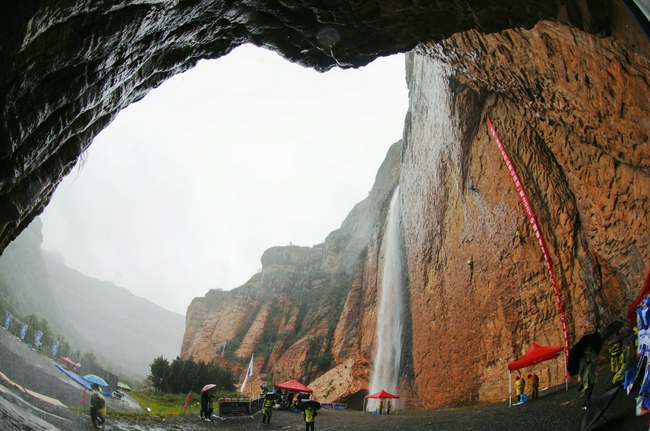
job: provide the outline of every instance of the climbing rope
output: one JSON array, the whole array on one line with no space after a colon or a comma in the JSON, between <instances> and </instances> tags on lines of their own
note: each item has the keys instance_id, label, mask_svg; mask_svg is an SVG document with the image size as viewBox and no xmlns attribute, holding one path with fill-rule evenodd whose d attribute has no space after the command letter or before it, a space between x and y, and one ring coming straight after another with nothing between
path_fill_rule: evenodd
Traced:
<instances>
[{"instance_id":1,"label":"climbing rope","mask_svg":"<svg viewBox=\"0 0 650 431\"><path fill-rule=\"evenodd\" d=\"M503 144L500 139L490 118L488 116L487 123L490 132L498 147L502 157L512 179L533 231L533 233L542 251L547 269L548 270L555 296L562 326L566 354L565 357L565 373L568 373L569 350L567 328L557 281L554 272L551 260L540 229L531 205L523 186Z\"/></svg>"}]
</instances>

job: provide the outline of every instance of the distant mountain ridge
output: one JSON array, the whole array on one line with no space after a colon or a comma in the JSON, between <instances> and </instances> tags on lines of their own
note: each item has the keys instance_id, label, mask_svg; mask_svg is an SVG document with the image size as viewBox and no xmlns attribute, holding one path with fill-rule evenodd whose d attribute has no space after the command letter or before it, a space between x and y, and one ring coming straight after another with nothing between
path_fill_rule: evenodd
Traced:
<instances>
[{"instance_id":1,"label":"distant mountain ridge","mask_svg":"<svg viewBox=\"0 0 650 431\"><path fill-rule=\"evenodd\" d=\"M185 319L182 315L166 310L144 298L133 295L130 291L111 282L100 281L67 267L59 254L42 250L41 220L36 218L29 228L13 241L0 258L0 269L3 283L21 294L27 309L23 311L46 319L52 328L74 342L83 350L91 351L100 360L137 377L143 378L149 374L149 365L155 357L174 358L179 355L185 327Z\"/></svg>"}]
</instances>

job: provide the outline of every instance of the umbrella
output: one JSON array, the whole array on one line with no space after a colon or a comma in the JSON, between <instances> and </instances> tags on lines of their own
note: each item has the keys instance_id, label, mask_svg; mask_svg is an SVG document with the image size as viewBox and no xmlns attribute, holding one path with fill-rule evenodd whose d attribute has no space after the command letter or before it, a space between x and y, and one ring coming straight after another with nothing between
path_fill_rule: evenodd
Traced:
<instances>
[{"instance_id":1,"label":"umbrella","mask_svg":"<svg viewBox=\"0 0 650 431\"><path fill-rule=\"evenodd\" d=\"M623 331L616 334L610 341L610 345L621 341L635 333L631 330L627 329Z\"/></svg>"},{"instance_id":2,"label":"umbrella","mask_svg":"<svg viewBox=\"0 0 650 431\"><path fill-rule=\"evenodd\" d=\"M592 425L597 422L604 412L609 406L615 397L621 385L616 385L615 387L607 391L598 398L589 408L586 412L581 424L580 431L585 431Z\"/></svg>"},{"instance_id":3,"label":"umbrella","mask_svg":"<svg viewBox=\"0 0 650 431\"><path fill-rule=\"evenodd\" d=\"M217 386L215 385L217 384L207 384L202 388L201 392L204 392L209 390Z\"/></svg>"},{"instance_id":4,"label":"umbrella","mask_svg":"<svg viewBox=\"0 0 650 431\"><path fill-rule=\"evenodd\" d=\"M596 333L592 333L584 336L569 350L569 359L567 369L570 375L576 375L579 371L579 363L585 349L589 346L597 353L599 352L602 346L603 340L600 334Z\"/></svg>"},{"instance_id":5,"label":"umbrella","mask_svg":"<svg viewBox=\"0 0 650 431\"><path fill-rule=\"evenodd\" d=\"M616 320L611 323L599 333L603 341L614 335L624 326L624 322L620 321L621 320Z\"/></svg>"},{"instance_id":6,"label":"umbrella","mask_svg":"<svg viewBox=\"0 0 650 431\"><path fill-rule=\"evenodd\" d=\"M265 399L276 400L277 400L281 399L281 395L280 395L276 393L266 393L264 397Z\"/></svg>"},{"instance_id":7,"label":"umbrella","mask_svg":"<svg viewBox=\"0 0 650 431\"><path fill-rule=\"evenodd\" d=\"M300 403L298 407L300 410L304 410L308 408L312 408L314 410L318 410L321 408L321 404L319 402L311 400L307 400Z\"/></svg>"},{"instance_id":8,"label":"umbrella","mask_svg":"<svg viewBox=\"0 0 650 431\"><path fill-rule=\"evenodd\" d=\"M108 384L105 380L100 377L93 374L89 374L84 376L85 379L91 383L93 383L102 386L108 386Z\"/></svg>"}]
</instances>

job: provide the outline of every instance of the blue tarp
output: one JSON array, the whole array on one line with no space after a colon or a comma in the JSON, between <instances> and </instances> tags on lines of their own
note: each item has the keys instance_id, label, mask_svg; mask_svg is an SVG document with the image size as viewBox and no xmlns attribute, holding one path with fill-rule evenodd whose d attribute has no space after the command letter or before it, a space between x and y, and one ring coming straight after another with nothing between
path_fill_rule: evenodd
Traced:
<instances>
[{"instance_id":1,"label":"blue tarp","mask_svg":"<svg viewBox=\"0 0 650 431\"><path fill-rule=\"evenodd\" d=\"M86 389L91 390L90 382L83 377L74 372L68 370L64 367L58 364L55 364L56 368L63 372L65 374ZM111 393L103 389L102 388L102 392L104 396L112 397Z\"/></svg>"}]
</instances>

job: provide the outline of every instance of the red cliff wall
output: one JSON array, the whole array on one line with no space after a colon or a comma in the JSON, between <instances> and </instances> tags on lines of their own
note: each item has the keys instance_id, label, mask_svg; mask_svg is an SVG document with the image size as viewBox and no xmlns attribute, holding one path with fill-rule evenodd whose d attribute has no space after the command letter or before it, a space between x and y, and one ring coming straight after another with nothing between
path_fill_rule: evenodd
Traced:
<instances>
[{"instance_id":1,"label":"red cliff wall","mask_svg":"<svg viewBox=\"0 0 650 431\"><path fill-rule=\"evenodd\" d=\"M571 344L584 334L598 330L614 319L625 319L625 308L638 293L648 270L648 202L645 192L650 186L647 134L650 115L647 60L631 47L620 46L616 39L593 36L553 22L542 22L530 31L512 30L485 36L472 32L456 36L438 45L419 48L425 56L412 56L410 81L412 114L407 128L401 178L403 217L409 274L413 336L414 390L425 407L501 400L508 395L506 365L527 350L531 342L563 346L561 326L550 280L539 248L534 239L511 180L484 122L490 115L529 195L556 272ZM560 359L538 366L544 385L564 381ZM451 124L436 124L432 112L449 103L453 119ZM448 100L442 100L431 85L442 72L451 93ZM462 388L444 383L463 379ZM516 230L523 232L523 244L515 238ZM471 182L479 192L468 190ZM473 258L473 269L466 263ZM441 60L454 68L442 66Z\"/></svg>"},{"instance_id":2,"label":"red cliff wall","mask_svg":"<svg viewBox=\"0 0 650 431\"><path fill-rule=\"evenodd\" d=\"M648 135L649 115L646 42L626 24L626 16L617 10L615 31L611 37L594 36L557 22L544 21L529 30L509 30L488 35L471 32L459 34L438 44L422 45L406 61L411 101L402 145L386 158L370 196L354 208L347 220L318 248L274 248L263 256L264 283L257 274L249 283L274 296L268 319L254 315L261 304L250 298L239 330L250 332L242 343L249 352L260 339L260 333L251 329L262 320L277 333L264 371L269 379L304 378L320 401L347 400L354 404L367 388L375 340L377 289L383 263L382 239L388 202L399 177L401 194L408 305L401 383L402 393L410 405L426 408L503 400L508 394L506 367L532 344L563 345L563 338L556 300L540 248L534 239L517 194L485 122L490 115L530 197L556 273L570 344L585 333L599 330L614 319L624 319L626 305L636 296L648 270L648 201L644 192L650 188ZM211 323L198 324L197 315L212 315L198 299L188 314L188 340L199 340L213 351L219 337L200 335L204 331L220 334ZM349 283L338 301L305 301L303 295L327 296L322 289L338 270L349 276ZM535 366L544 386L562 383L564 378L561 359ZM184 355L199 346L189 342L184 344ZM305 287L298 300L295 279ZM521 243L515 236L517 229L523 234ZM235 306L221 304L224 313ZM449 381L464 381L463 385L450 385ZM328 354L331 360L317 363ZM240 322L231 315L229 323Z\"/></svg>"}]
</instances>

